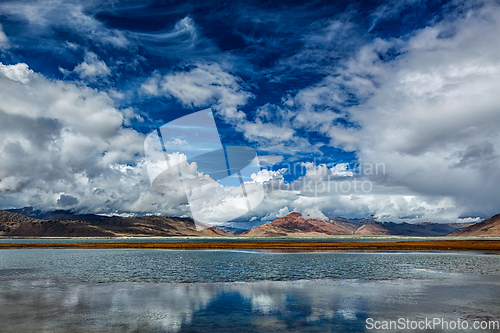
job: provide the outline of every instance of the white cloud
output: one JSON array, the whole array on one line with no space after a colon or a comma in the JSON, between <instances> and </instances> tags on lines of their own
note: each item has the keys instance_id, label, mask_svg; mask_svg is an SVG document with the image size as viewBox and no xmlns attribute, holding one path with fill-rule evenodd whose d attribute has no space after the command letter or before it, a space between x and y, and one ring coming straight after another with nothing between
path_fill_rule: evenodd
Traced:
<instances>
[{"instance_id":1,"label":"white cloud","mask_svg":"<svg viewBox=\"0 0 500 333\"><path fill-rule=\"evenodd\" d=\"M278 218L283 217L289 214L290 212L288 207L285 207L279 210L277 215L275 216Z\"/></svg>"},{"instance_id":2,"label":"white cloud","mask_svg":"<svg viewBox=\"0 0 500 333\"><path fill-rule=\"evenodd\" d=\"M187 198L183 191L171 191L163 194L154 192L149 181L145 162L142 156L144 136L125 126L135 114L129 109L120 110L113 106L113 100L105 93L97 90L47 78L31 70L24 63L10 66L0 65L0 98L2 102L0 113L0 190L3 208L10 206L33 206L47 209L68 208L97 213L161 213L169 215L186 215L190 214ZM191 199L199 207L205 207L202 213L213 221L222 220L235 215L235 211L247 210L247 200L240 194L241 188L226 188L217 186L209 188L194 188ZM261 183L257 181L245 183L247 194L257 193ZM196 164L192 163L189 170L194 178L197 174ZM184 142L178 141L172 143L182 146Z\"/></svg>"},{"instance_id":3,"label":"white cloud","mask_svg":"<svg viewBox=\"0 0 500 333\"><path fill-rule=\"evenodd\" d=\"M187 16L177 22L172 30L164 30L160 32L150 33L144 33L128 31L126 34L129 39L137 41L137 43L151 52L163 56L181 59L185 61L189 59L195 58L200 55L204 56L221 53L211 40L204 38L201 32L194 21L190 16Z\"/></svg>"},{"instance_id":4,"label":"white cloud","mask_svg":"<svg viewBox=\"0 0 500 333\"><path fill-rule=\"evenodd\" d=\"M259 120L253 122L245 122L239 126L244 132L245 137L250 140L260 142L258 141L269 140L280 142L288 142L294 138L295 132L293 129L286 127L281 127L271 123L263 123Z\"/></svg>"},{"instance_id":5,"label":"white cloud","mask_svg":"<svg viewBox=\"0 0 500 333\"><path fill-rule=\"evenodd\" d=\"M4 33L2 25L0 23L0 50L6 48L7 48L9 40L5 33Z\"/></svg>"},{"instance_id":6,"label":"white cloud","mask_svg":"<svg viewBox=\"0 0 500 333\"><path fill-rule=\"evenodd\" d=\"M25 84L29 83L29 78L32 74L33 76L33 71L30 70L27 64L21 63L15 65L7 66L0 63L0 74L14 81L16 81Z\"/></svg>"},{"instance_id":7,"label":"white cloud","mask_svg":"<svg viewBox=\"0 0 500 333\"><path fill-rule=\"evenodd\" d=\"M276 171L273 171L264 169L259 172L259 173L251 175L252 181L256 182L257 183L263 183L271 181L283 181L283 174L286 170L285 169L281 169Z\"/></svg>"},{"instance_id":8,"label":"white cloud","mask_svg":"<svg viewBox=\"0 0 500 333\"><path fill-rule=\"evenodd\" d=\"M280 141L283 131L273 128L269 131L259 124L279 123L285 129L317 131L331 138L331 146L355 152L362 164L383 166L382 172L371 174L355 174L344 162L330 168L305 162L305 175L289 184L266 171L255 177L270 186L266 199L253 213L265 221L279 217L282 207L313 216L352 216L363 217L372 214L385 221L419 221L452 222L476 221L478 215L485 217L498 213L499 202L496 185L500 182L500 138L497 133L500 123L498 80L500 69L500 8L490 2L481 6L464 7L448 14L442 21L416 32L404 39L376 40L360 48L358 52L341 66L331 70L337 72L316 84L284 97L281 105L266 105L257 110L257 122L244 124L249 128L262 128L255 141L269 149L266 141L283 144L283 152L294 139ZM361 104L347 107L346 102L354 94ZM357 125L349 127L334 121L341 119L348 119ZM394 52L400 55L384 60L385 55ZM365 193L359 190L362 182L369 191ZM329 184L330 190L321 189Z\"/></svg>"},{"instance_id":9,"label":"white cloud","mask_svg":"<svg viewBox=\"0 0 500 333\"><path fill-rule=\"evenodd\" d=\"M330 171L331 171L331 175L341 177L350 177L354 176L354 172L351 170L349 170L349 164L347 163L339 163L331 168Z\"/></svg>"},{"instance_id":10,"label":"white cloud","mask_svg":"<svg viewBox=\"0 0 500 333\"><path fill-rule=\"evenodd\" d=\"M370 15L372 19L372 23L370 27L369 31L372 31L377 24L383 21L397 17L400 13L400 12L408 7L417 7L418 5L425 6L423 2L419 0L406 0L402 1L398 0L396 1L387 1L375 9Z\"/></svg>"},{"instance_id":11,"label":"white cloud","mask_svg":"<svg viewBox=\"0 0 500 333\"><path fill-rule=\"evenodd\" d=\"M350 215L374 213L385 220L446 221L458 221L461 216L490 216L498 212L499 202L496 184L500 183L500 138L497 133L500 123L498 80L500 69L500 7L488 2L481 6L462 8L449 14L442 21L414 33L406 39L390 40L377 39L361 48L357 54L338 69L335 76L330 76L286 99L281 107L288 110L289 117L300 120L293 125L310 130L318 130L331 138L331 145L356 152L361 163L384 163L385 173L359 179L372 182L372 193L360 195L336 193L314 197L290 195L287 204L296 211L320 211L328 215ZM296 183L325 179L322 172L311 172L325 167L310 165L306 176ZM343 107L347 93L355 94L361 103L357 107ZM358 125L350 127L331 123L339 113ZM386 61L380 59L388 52L399 52L399 56ZM339 108L338 112L324 113L330 108ZM271 208L277 213L280 207ZM333 169L333 173L344 171Z\"/></svg>"},{"instance_id":12,"label":"white cloud","mask_svg":"<svg viewBox=\"0 0 500 333\"><path fill-rule=\"evenodd\" d=\"M46 34L57 28L64 27L79 35L83 39L91 41L99 45L110 45L119 48L124 48L130 46L130 42L123 32L116 29L109 29L91 15L86 15L86 7L79 3L56 0L26 1L5 2L0 4L0 11L5 15L12 18L20 19L27 23L27 27L30 31L30 38L37 39L42 35ZM49 47L59 49L61 45L49 42L40 47Z\"/></svg>"},{"instance_id":13,"label":"white cloud","mask_svg":"<svg viewBox=\"0 0 500 333\"><path fill-rule=\"evenodd\" d=\"M95 80L96 78L109 76L111 73L111 71L104 61L100 60L96 54L92 52L86 52L85 57L83 62L77 65L73 70L83 79Z\"/></svg>"},{"instance_id":14,"label":"white cloud","mask_svg":"<svg viewBox=\"0 0 500 333\"><path fill-rule=\"evenodd\" d=\"M0 170L0 193L2 208L32 206L49 209L62 208L71 208L98 213L123 212L135 213L152 212L179 215L185 214L185 197L174 194L162 195L151 190L143 157L143 135L124 126L134 114L130 109L121 110L113 107L113 101L107 94L96 90L46 78L30 70L26 64L6 65L0 64Z\"/></svg>"},{"instance_id":15,"label":"white cloud","mask_svg":"<svg viewBox=\"0 0 500 333\"><path fill-rule=\"evenodd\" d=\"M353 60L352 69L355 76L360 67L372 67L380 86L373 90L373 95L363 104L351 111L351 115L361 126L360 130L332 128L330 134L333 141L341 145L354 146L362 160L372 162L381 161L385 163L388 175L386 186L398 184L407 186L410 191L424 195L449 196L455 198L457 214L482 210L482 214L495 214L499 204L495 185L500 179L500 162L497 153L500 148L500 140L497 134L500 123L500 98L497 92L500 67L500 11L498 6L486 5L455 20L445 21L416 32L403 49L404 55L390 63ZM454 35L446 38L440 36L449 29L455 31Z\"/></svg>"},{"instance_id":16,"label":"white cloud","mask_svg":"<svg viewBox=\"0 0 500 333\"><path fill-rule=\"evenodd\" d=\"M283 156L277 155L261 155L263 156L259 156L259 161L262 167L263 166L271 166L275 164L279 163L283 161Z\"/></svg>"},{"instance_id":17,"label":"white cloud","mask_svg":"<svg viewBox=\"0 0 500 333\"><path fill-rule=\"evenodd\" d=\"M259 119L252 121L247 120L245 113L237 108L244 106L253 95L244 89L241 79L230 73L219 64L212 64L196 64L194 68L183 72L174 72L164 75L156 73L142 84L142 90L145 94L155 96L165 96L175 99L187 107L196 108L210 107L227 122L243 133L246 139L259 145L259 149L278 153L286 152L291 153L303 150L317 150L317 146L311 146L307 140L295 135L295 131L285 124L279 125L269 122L264 122ZM265 111L261 110L261 114Z\"/></svg>"},{"instance_id":18,"label":"white cloud","mask_svg":"<svg viewBox=\"0 0 500 333\"><path fill-rule=\"evenodd\" d=\"M143 91L148 94L156 96L162 95L174 98L187 107L199 108L207 106L210 106L230 121L241 120L245 117L244 113L238 110L237 108L246 104L248 99L253 96L240 86L241 82L237 77L229 73L218 64L197 64L193 69L183 72L173 72L162 76L158 74L153 75L149 80L142 85Z\"/></svg>"},{"instance_id":19,"label":"white cloud","mask_svg":"<svg viewBox=\"0 0 500 333\"><path fill-rule=\"evenodd\" d=\"M462 223L476 223L481 222L482 219L479 217L469 217L465 218L459 219L459 222Z\"/></svg>"}]
</instances>

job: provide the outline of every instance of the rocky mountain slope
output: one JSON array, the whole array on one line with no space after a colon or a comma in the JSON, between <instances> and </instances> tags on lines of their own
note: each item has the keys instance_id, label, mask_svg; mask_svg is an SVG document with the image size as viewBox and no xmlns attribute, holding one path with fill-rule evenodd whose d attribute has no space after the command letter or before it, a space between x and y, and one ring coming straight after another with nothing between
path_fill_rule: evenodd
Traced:
<instances>
[{"instance_id":1,"label":"rocky mountain slope","mask_svg":"<svg viewBox=\"0 0 500 333\"><path fill-rule=\"evenodd\" d=\"M422 236L445 236L461 228L467 227L471 224L458 224L454 223L446 224L431 223L427 222L410 224L411 223L401 223L401 224L389 222L383 223L378 221L372 216L365 219L357 220L352 220L340 218L331 218L326 221L319 219L309 219L305 218L299 213L291 213L288 215L278 219L270 223L259 226L243 233L242 236L253 237L317 237L335 235L375 235Z\"/></svg>"},{"instance_id":2,"label":"rocky mountain slope","mask_svg":"<svg viewBox=\"0 0 500 333\"><path fill-rule=\"evenodd\" d=\"M228 226L217 226L218 229L222 231L228 235L232 235L235 236L239 235L248 230L248 229L237 228Z\"/></svg>"},{"instance_id":3,"label":"rocky mountain slope","mask_svg":"<svg viewBox=\"0 0 500 333\"><path fill-rule=\"evenodd\" d=\"M284 237L292 235L296 237L300 236L304 234L309 234L310 236L319 235L346 235L351 234L344 226L326 222L320 219L304 219L300 213L291 213L288 215L278 219L270 223L259 226L243 233L242 236L255 237Z\"/></svg>"},{"instance_id":4,"label":"rocky mountain slope","mask_svg":"<svg viewBox=\"0 0 500 333\"><path fill-rule=\"evenodd\" d=\"M466 228L458 230L450 234L449 236L454 237L500 237L500 214L497 215L478 223L472 225Z\"/></svg>"},{"instance_id":5,"label":"rocky mountain slope","mask_svg":"<svg viewBox=\"0 0 500 333\"><path fill-rule=\"evenodd\" d=\"M47 220L37 219L16 213L0 210L0 236L68 237L97 237L102 236L106 237L129 236L155 236L159 237L174 236L223 236L226 234L215 227L210 227L202 231L198 231L193 220L189 218L166 217L160 216L128 217L104 217L92 218L84 220Z\"/></svg>"}]
</instances>

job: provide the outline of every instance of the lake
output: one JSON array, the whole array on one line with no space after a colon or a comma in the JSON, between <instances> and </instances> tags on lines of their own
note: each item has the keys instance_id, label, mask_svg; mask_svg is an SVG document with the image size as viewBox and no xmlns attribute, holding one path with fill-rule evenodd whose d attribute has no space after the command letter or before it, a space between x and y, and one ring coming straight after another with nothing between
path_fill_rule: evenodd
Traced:
<instances>
[{"instance_id":1,"label":"lake","mask_svg":"<svg viewBox=\"0 0 500 333\"><path fill-rule=\"evenodd\" d=\"M278 253L259 251L229 251L137 249L48 249L0 249L0 320L3 332L241 332L370 332L366 322L396 321L401 318L412 321L434 318L449 322L461 320L473 326L474 322L500 320L500 255L466 252L457 253L435 252L328 252Z\"/></svg>"}]
</instances>

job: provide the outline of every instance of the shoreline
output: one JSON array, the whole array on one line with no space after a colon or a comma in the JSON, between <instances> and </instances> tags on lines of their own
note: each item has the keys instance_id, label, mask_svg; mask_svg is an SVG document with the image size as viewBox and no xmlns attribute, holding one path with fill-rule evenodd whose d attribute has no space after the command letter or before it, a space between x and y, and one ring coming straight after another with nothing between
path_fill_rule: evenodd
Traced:
<instances>
[{"instance_id":1,"label":"shoreline","mask_svg":"<svg viewBox=\"0 0 500 333\"><path fill-rule=\"evenodd\" d=\"M166 243L158 242L87 242L83 243L77 242L55 243L46 242L44 243L0 243L0 249L19 248L78 248L111 249L168 249L191 250L231 250L235 249L244 250L254 250L327 251L349 251L353 250L378 251L451 251L455 250L462 251L500 251L500 241L496 240L437 240L389 242L324 242L318 241L312 242L308 241L292 242L282 241L280 242L274 241L238 241L196 242L198 241L184 242L170 242Z\"/></svg>"}]
</instances>

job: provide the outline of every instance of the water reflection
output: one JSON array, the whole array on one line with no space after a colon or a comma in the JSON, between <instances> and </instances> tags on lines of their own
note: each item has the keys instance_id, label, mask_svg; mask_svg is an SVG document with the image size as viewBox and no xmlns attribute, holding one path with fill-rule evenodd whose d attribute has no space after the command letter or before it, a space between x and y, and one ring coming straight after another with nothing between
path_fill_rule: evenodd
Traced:
<instances>
[{"instance_id":1,"label":"water reflection","mask_svg":"<svg viewBox=\"0 0 500 333\"><path fill-rule=\"evenodd\" d=\"M384 319L438 317L455 319L495 318L500 309L498 302L500 287L500 278L459 274L442 274L437 278L418 280L403 280L381 281L339 280L269 281L245 283L140 283L125 282L103 283L75 283L67 284L45 279L30 280L13 278L0 281L0 320L6 332L24 332L28 331L47 332L86 332L91 331L110 332L251 332L287 331L291 332L314 331L365 331L365 320L369 317Z\"/></svg>"}]
</instances>

